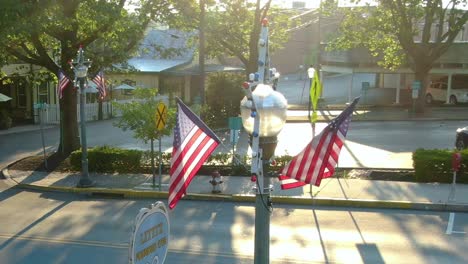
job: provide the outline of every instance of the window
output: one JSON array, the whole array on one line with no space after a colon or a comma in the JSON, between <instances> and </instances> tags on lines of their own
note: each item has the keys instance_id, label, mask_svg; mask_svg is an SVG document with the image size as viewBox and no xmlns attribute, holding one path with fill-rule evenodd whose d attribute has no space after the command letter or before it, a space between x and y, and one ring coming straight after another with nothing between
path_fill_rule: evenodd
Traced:
<instances>
[{"instance_id":1,"label":"window","mask_svg":"<svg viewBox=\"0 0 468 264\"><path fill-rule=\"evenodd\" d=\"M14 86L16 86L17 96L17 104L18 108L26 108L27 101L26 90L26 82L24 79L20 78L15 81Z\"/></svg>"},{"instance_id":2,"label":"window","mask_svg":"<svg viewBox=\"0 0 468 264\"><path fill-rule=\"evenodd\" d=\"M43 82L39 85L38 90L38 103L49 103L48 101L49 95L48 82Z\"/></svg>"}]
</instances>

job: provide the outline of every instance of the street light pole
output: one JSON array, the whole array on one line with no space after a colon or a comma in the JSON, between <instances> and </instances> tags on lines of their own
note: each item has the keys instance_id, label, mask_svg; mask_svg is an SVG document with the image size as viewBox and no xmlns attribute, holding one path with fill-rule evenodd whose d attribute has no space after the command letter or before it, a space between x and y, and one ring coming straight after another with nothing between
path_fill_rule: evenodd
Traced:
<instances>
[{"instance_id":1,"label":"street light pole","mask_svg":"<svg viewBox=\"0 0 468 264\"><path fill-rule=\"evenodd\" d=\"M255 237L254 264L265 264L269 263L270 226L270 216L272 209L270 194L272 190L270 183L269 178L264 179L264 167L269 161L274 152L277 142L277 135L281 130L286 120L287 102L282 94L274 90L269 83L273 76L273 84L280 75L269 69L268 44L268 22L265 18L262 22L262 26L259 43L259 59L258 72L254 74L250 74L250 81L243 84L247 96L241 101L241 113L243 125L246 130L251 136L252 157L251 178L256 184L255 223Z\"/></svg>"},{"instance_id":2,"label":"street light pole","mask_svg":"<svg viewBox=\"0 0 468 264\"><path fill-rule=\"evenodd\" d=\"M72 61L73 68L75 75L76 80L79 84L80 98L80 117L81 135L82 161L82 170L80 179L76 187L90 187L94 184L89 177L88 164L87 149L86 126L85 103L86 103L85 88L85 84L87 77L87 71L90 66L91 62L90 60L85 61L84 56L84 52L81 46L78 51L77 57L77 61Z\"/></svg>"}]
</instances>

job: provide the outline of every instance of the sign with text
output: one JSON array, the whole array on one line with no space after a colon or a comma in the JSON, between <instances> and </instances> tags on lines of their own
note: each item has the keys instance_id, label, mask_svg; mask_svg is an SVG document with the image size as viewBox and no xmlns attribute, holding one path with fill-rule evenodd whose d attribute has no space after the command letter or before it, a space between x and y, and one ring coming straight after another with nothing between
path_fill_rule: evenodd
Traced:
<instances>
[{"instance_id":1,"label":"sign with text","mask_svg":"<svg viewBox=\"0 0 468 264\"><path fill-rule=\"evenodd\" d=\"M167 254L169 243L169 233L170 229L168 212L163 202L157 202L156 204L152 204L150 208L141 208L136 218L134 231L132 235L130 246L130 264L160 264L164 263Z\"/></svg>"},{"instance_id":2,"label":"sign with text","mask_svg":"<svg viewBox=\"0 0 468 264\"><path fill-rule=\"evenodd\" d=\"M419 94L419 90L421 89L421 82L417 80L416 80L412 82L412 97L413 99L417 99Z\"/></svg>"},{"instance_id":3,"label":"sign with text","mask_svg":"<svg viewBox=\"0 0 468 264\"><path fill-rule=\"evenodd\" d=\"M229 128L232 130L240 130L242 127L242 118L240 117L229 117L228 122Z\"/></svg>"}]
</instances>

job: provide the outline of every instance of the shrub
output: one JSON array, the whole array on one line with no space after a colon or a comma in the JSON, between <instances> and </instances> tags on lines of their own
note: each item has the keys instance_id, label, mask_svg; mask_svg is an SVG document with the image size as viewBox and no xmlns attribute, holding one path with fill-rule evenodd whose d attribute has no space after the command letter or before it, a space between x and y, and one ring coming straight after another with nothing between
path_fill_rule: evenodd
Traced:
<instances>
[{"instance_id":1,"label":"shrub","mask_svg":"<svg viewBox=\"0 0 468 264\"><path fill-rule=\"evenodd\" d=\"M122 173L127 172L140 172L142 152L137 150L129 150L105 146L88 149L88 167L89 171L100 172L108 172L106 173L118 172ZM81 170L81 150L73 152L70 157L71 167L76 170Z\"/></svg>"},{"instance_id":2,"label":"shrub","mask_svg":"<svg viewBox=\"0 0 468 264\"><path fill-rule=\"evenodd\" d=\"M445 150L435 149L431 150L419 149L413 153L413 163L415 171L415 177L417 182L430 182L451 183L453 178L452 161L452 156L455 151L446 149ZM457 175L457 183L467 183L468 179L464 172L466 170L468 163L467 156L468 158L468 149L461 151L462 157L462 164L460 170Z\"/></svg>"},{"instance_id":3,"label":"shrub","mask_svg":"<svg viewBox=\"0 0 468 264\"><path fill-rule=\"evenodd\" d=\"M149 151L129 150L106 146L102 146L88 149L88 169L93 172L108 173L118 172L119 173L152 173L151 168L151 154ZM211 155L200 169L197 174L202 175L210 175L214 170L218 170L223 176L249 176L251 167L250 162L250 156L238 157L239 162L232 163L232 154L224 153L219 153ZM70 158L70 162L73 170L81 170L81 150L72 152ZM276 166L270 166L270 172L276 172L283 167L285 163L291 160L292 156L284 156L276 157L277 162ZM169 173L170 167L171 153L162 152L162 173ZM155 152L155 165L157 171L159 166L159 152Z\"/></svg>"},{"instance_id":4,"label":"shrub","mask_svg":"<svg viewBox=\"0 0 468 264\"><path fill-rule=\"evenodd\" d=\"M4 109L0 109L0 129L7 129L11 127L12 125L12 119L8 114L8 112Z\"/></svg>"},{"instance_id":5,"label":"shrub","mask_svg":"<svg viewBox=\"0 0 468 264\"><path fill-rule=\"evenodd\" d=\"M244 95L241 85L245 80L245 76L241 74L225 73L217 73L209 76L206 95L206 105L202 107L201 114L203 120L209 127L214 128L227 127L228 119L230 117L238 116L240 113L240 102Z\"/></svg>"}]
</instances>

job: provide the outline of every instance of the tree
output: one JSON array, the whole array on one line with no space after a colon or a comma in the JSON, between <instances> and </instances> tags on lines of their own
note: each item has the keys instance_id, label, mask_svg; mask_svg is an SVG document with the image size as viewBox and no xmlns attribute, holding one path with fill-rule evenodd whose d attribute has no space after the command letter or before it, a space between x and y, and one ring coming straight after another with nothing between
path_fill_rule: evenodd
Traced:
<instances>
[{"instance_id":1,"label":"tree","mask_svg":"<svg viewBox=\"0 0 468 264\"><path fill-rule=\"evenodd\" d=\"M253 2L241 0L222 0L220 1L211 1L207 3L207 11L205 17L206 21L204 25L207 55L211 57L224 56L233 56L240 60L245 67L247 73L256 72L258 60L258 44L261 27L261 22L266 17L269 21L269 42L270 52L282 46L288 39L289 35L287 31L291 23L289 19L291 12L274 7L271 4L272 0L264 1L257 0ZM185 28L194 29L198 29L199 21L199 10L194 15L183 24Z\"/></svg>"},{"instance_id":2,"label":"tree","mask_svg":"<svg viewBox=\"0 0 468 264\"><path fill-rule=\"evenodd\" d=\"M280 9L271 5L271 0L265 2L258 0L253 2L237 0L222 0L216 5L212 12L208 12L206 26L208 49L212 55L227 55L236 57L243 63L246 69L246 74L256 72L258 67L258 44L262 25L261 24L262 20L266 18L269 20L269 46L270 52L281 47L289 39L289 34L286 30L290 28L291 21L289 19L292 13Z\"/></svg>"},{"instance_id":3,"label":"tree","mask_svg":"<svg viewBox=\"0 0 468 264\"><path fill-rule=\"evenodd\" d=\"M209 75L206 96L206 105L203 106L202 111L203 121L210 127L215 128L226 127L229 117L234 117L240 115L240 102L245 94L239 86L245 80L245 76L237 73L217 73Z\"/></svg>"},{"instance_id":4,"label":"tree","mask_svg":"<svg viewBox=\"0 0 468 264\"><path fill-rule=\"evenodd\" d=\"M161 101L156 99L157 89L138 88L133 91L134 97L140 100L127 103L114 103L116 109L122 113L122 117L115 122L114 126L121 128L125 131L130 130L134 131L134 138L141 140L145 143L151 142L151 162L153 170L153 176L154 174L154 140L160 139L164 135L171 135L175 122L175 110L173 109L167 110L167 119L165 120L166 124L163 130L157 131L157 123L158 105ZM161 159L160 161L160 167L161 165Z\"/></svg>"},{"instance_id":5,"label":"tree","mask_svg":"<svg viewBox=\"0 0 468 264\"><path fill-rule=\"evenodd\" d=\"M395 69L407 64L415 73L415 79L422 83L416 109L419 113L424 111L424 100L425 90L429 81L428 76L435 63L450 47L468 19L468 11L456 8L468 2L464 0L452 0L448 1L436 0L378 0L376 6L364 6L344 9L344 18L340 27L340 35L330 43L329 49L346 49L363 46L369 49L372 55L380 58L379 64L390 69ZM358 4L360 0L352 0L353 3Z\"/></svg>"},{"instance_id":6,"label":"tree","mask_svg":"<svg viewBox=\"0 0 468 264\"><path fill-rule=\"evenodd\" d=\"M94 62L89 73L95 73L101 68L124 61L130 57L133 50L144 35L146 27L150 21L169 21L176 18L177 14L176 10L190 6L190 0L185 1L161 0L140 0L140 5L131 12L126 8L130 1L122 0L60 0L26 1L2 0L0 12L0 54L5 53L14 59L43 67L56 75L61 68L71 79L74 75L68 64L69 60L75 57L77 49L81 44L85 49L85 56ZM61 138L59 150L66 155L79 147L79 139L77 117L77 91L70 85L65 90L64 95L60 102L61 126Z\"/></svg>"}]
</instances>

